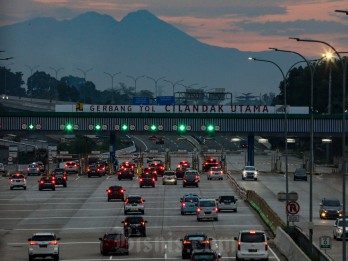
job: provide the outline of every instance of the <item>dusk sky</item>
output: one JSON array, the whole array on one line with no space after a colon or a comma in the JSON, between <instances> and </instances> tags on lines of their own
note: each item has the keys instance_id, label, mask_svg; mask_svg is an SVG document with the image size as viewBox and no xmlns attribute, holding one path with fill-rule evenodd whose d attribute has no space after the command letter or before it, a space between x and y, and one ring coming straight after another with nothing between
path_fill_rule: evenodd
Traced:
<instances>
[{"instance_id":1,"label":"dusk sky","mask_svg":"<svg viewBox=\"0 0 348 261\"><path fill-rule=\"evenodd\" d=\"M200 41L215 46L234 48L244 51L261 51L266 50L270 47L297 51L309 56L318 56L325 51L324 45L309 43L301 43L288 39L288 37L298 37L325 41L331 44L339 51L348 51L348 16L343 13L336 13L335 9L348 10L348 0L216 0L100 0L96 1L88 0L0 0L0 26L21 22L36 17L52 17L59 20L70 19L84 12L93 11L110 15L115 19L119 21L129 13L141 9L146 9L161 19L175 26Z\"/></svg>"}]
</instances>

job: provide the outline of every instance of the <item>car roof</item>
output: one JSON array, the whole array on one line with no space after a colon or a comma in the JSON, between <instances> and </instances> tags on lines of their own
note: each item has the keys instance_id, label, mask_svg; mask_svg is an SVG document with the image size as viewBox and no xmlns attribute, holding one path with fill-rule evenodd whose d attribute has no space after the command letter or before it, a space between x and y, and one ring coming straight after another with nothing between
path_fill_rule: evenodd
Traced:
<instances>
[{"instance_id":1,"label":"car roof","mask_svg":"<svg viewBox=\"0 0 348 261\"><path fill-rule=\"evenodd\" d=\"M39 236L50 235L55 236L55 234L50 232L41 232L37 233L34 233L33 236Z\"/></svg>"},{"instance_id":2,"label":"car roof","mask_svg":"<svg viewBox=\"0 0 348 261\"><path fill-rule=\"evenodd\" d=\"M208 236L203 232L193 232L192 233L188 233L184 236L186 237L195 236Z\"/></svg>"}]
</instances>

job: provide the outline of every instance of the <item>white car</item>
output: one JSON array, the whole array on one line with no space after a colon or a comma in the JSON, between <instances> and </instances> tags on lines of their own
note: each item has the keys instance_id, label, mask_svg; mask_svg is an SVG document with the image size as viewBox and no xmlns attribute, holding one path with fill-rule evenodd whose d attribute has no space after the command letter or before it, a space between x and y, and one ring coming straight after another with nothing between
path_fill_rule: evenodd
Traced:
<instances>
[{"instance_id":1,"label":"white car","mask_svg":"<svg viewBox=\"0 0 348 261\"><path fill-rule=\"evenodd\" d=\"M68 173L74 173L78 174L79 168L79 164L75 161L69 161L71 162L66 162L64 166L65 171Z\"/></svg>"},{"instance_id":2,"label":"white car","mask_svg":"<svg viewBox=\"0 0 348 261\"><path fill-rule=\"evenodd\" d=\"M13 188L23 188L25 191L27 186L27 181L25 176L22 174L20 174L16 173L18 174L14 174L9 178L10 180L10 189L13 190Z\"/></svg>"},{"instance_id":3,"label":"white car","mask_svg":"<svg viewBox=\"0 0 348 261\"><path fill-rule=\"evenodd\" d=\"M172 184L177 185L177 178L174 171L165 171L162 178L162 184L164 185L168 184Z\"/></svg>"},{"instance_id":4,"label":"white car","mask_svg":"<svg viewBox=\"0 0 348 261\"><path fill-rule=\"evenodd\" d=\"M223 196L219 196L219 197L217 200L217 207L219 212L224 211L232 211L237 212L237 203L238 199L237 199L232 195L221 195Z\"/></svg>"},{"instance_id":5,"label":"white car","mask_svg":"<svg viewBox=\"0 0 348 261\"><path fill-rule=\"evenodd\" d=\"M210 180L214 179L223 180L224 174L223 170L219 167L211 167L209 171L208 170L207 179Z\"/></svg>"},{"instance_id":6,"label":"white car","mask_svg":"<svg viewBox=\"0 0 348 261\"><path fill-rule=\"evenodd\" d=\"M346 218L346 223L345 232L344 234L343 231L343 218L337 218L333 227L333 235L334 239L338 240L342 240L345 233L345 237L347 240L348 238L348 218Z\"/></svg>"},{"instance_id":7,"label":"white car","mask_svg":"<svg viewBox=\"0 0 348 261\"><path fill-rule=\"evenodd\" d=\"M251 179L252 179L256 181L258 177L258 170L254 167L256 166L245 166L242 170L242 180Z\"/></svg>"},{"instance_id":8,"label":"white car","mask_svg":"<svg viewBox=\"0 0 348 261\"><path fill-rule=\"evenodd\" d=\"M32 237L28 239L28 247L29 261L35 260L33 259L37 257L44 258L49 257L53 258L54 261L58 261L59 259L59 245L58 241L61 239L59 237L58 239L54 233L35 233Z\"/></svg>"},{"instance_id":9,"label":"white car","mask_svg":"<svg viewBox=\"0 0 348 261\"><path fill-rule=\"evenodd\" d=\"M233 238L237 241L236 256L236 260L268 260L269 256L268 243L269 238L266 235L264 231L258 230L243 230L239 232L238 237Z\"/></svg>"},{"instance_id":10,"label":"white car","mask_svg":"<svg viewBox=\"0 0 348 261\"><path fill-rule=\"evenodd\" d=\"M199 199L197 204L196 213L197 221L200 221L204 219L212 219L216 221L218 221L218 211L217 204L215 199Z\"/></svg>"},{"instance_id":11,"label":"white car","mask_svg":"<svg viewBox=\"0 0 348 261\"><path fill-rule=\"evenodd\" d=\"M140 213L144 214L145 210L145 206L144 203L145 201L141 196L137 195L128 195L124 203L124 213L125 215L129 213L136 213L140 212Z\"/></svg>"}]
</instances>

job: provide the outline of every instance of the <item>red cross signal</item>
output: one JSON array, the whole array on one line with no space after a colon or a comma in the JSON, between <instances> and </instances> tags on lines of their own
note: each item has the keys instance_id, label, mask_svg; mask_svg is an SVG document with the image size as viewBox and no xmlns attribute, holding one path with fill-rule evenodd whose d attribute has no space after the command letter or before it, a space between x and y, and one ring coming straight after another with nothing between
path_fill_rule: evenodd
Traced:
<instances>
[{"instance_id":1,"label":"red cross signal","mask_svg":"<svg viewBox=\"0 0 348 261\"><path fill-rule=\"evenodd\" d=\"M287 214L294 215L298 213L300 209L300 205L295 201L289 201L286 205L286 210Z\"/></svg>"}]
</instances>

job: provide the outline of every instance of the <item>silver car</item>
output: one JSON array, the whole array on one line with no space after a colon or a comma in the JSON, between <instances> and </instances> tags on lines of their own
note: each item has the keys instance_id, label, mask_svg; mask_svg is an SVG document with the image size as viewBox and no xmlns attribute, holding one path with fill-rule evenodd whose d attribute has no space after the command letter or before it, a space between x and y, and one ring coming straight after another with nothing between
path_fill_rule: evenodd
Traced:
<instances>
[{"instance_id":1,"label":"silver car","mask_svg":"<svg viewBox=\"0 0 348 261\"><path fill-rule=\"evenodd\" d=\"M209 171L208 170L207 179L210 180L214 179L223 180L224 174L223 170L219 167L211 167Z\"/></svg>"},{"instance_id":2,"label":"silver car","mask_svg":"<svg viewBox=\"0 0 348 261\"><path fill-rule=\"evenodd\" d=\"M59 259L59 245L58 241L61 239L59 237L58 239L54 233L35 233L32 237L28 239L28 247L29 261L31 261L35 259L33 258L39 257L43 258L47 257L51 257L54 261L58 261Z\"/></svg>"},{"instance_id":3,"label":"silver car","mask_svg":"<svg viewBox=\"0 0 348 261\"><path fill-rule=\"evenodd\" d=\"M342 240L345 233L345 238L348 239L348 220L346 217L345 232L344 234L343 229L343 218L337 218L333 227L333 235L334 239L338 240Z\"/></svg>"},{"instance_id":4,"label":"silver car","mask_svg":"<svg viewBox=\"0 0 348 261\"><path fill-rule=\"evenodd\" d=\"M200 221L204 219L212 219L216 221L218 221L218 210L217 206L216 199L199 199L197 205L196 213L197 219L197 221Z\"/></svg>"},{"instance_id":5,"label":"silver car","mask_svg":"<svg viewBox=\"0 0 348 261\"><path fill-rule=\"evenodd\" d=\"M10 189L13 190L13 188L23 188L25 191L27 186L27 181L25 176L22 174L17 174L19 173L12 175L10 178Z\"/></svg>"},{"instance_id":6,"label":"silver car","mask_svg":"<svg viewBox=\"0 0 348 261\"><path fill-rule=\"evenodd\" d=\"M140 213L144 214L145 210L145 205L144 203L145 201L141 196L137 195L129 195L126 199L124 203L124 213L125 215L129 213L136 213L140 212Z\"/></svg>"},{"instance_id":7,"label":"silver car","mask_svg":"<svg viewBox=\"0 0 348 261\"><path fill-rule=\"evenodd\" d=\"M168 184L172 184L177 185L177 179L176 175L174 171L165 171L162 178L162 184L164 185Z\"/></svg>"}]
</instances>

